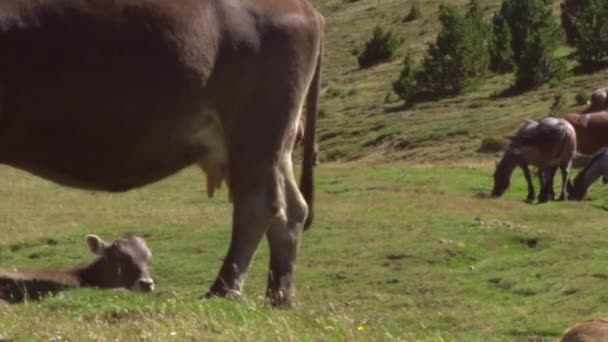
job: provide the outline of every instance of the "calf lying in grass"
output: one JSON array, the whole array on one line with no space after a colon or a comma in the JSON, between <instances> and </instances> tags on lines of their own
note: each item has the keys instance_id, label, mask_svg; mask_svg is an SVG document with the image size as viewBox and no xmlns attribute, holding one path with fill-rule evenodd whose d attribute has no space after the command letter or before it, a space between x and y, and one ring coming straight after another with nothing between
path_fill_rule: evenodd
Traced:
<instances>
[{"instance_id":1,"label":"calf lying in grass","mask_svg":"<svg viewBox=\"0 0 608 342\"><path fill-rule=\"evenodd\" d=\"M86 242L90 250L99 257L89 264L68 269L18 270L8 270L0 269L0 300L12 302L20 302L26 300L36 300L47 294L54 294L66 288L75 287L122 288L147 292L154 290L154 282L150 276L148 268L151 260L151 252L142 238L132 235L126 235L110 243L106 242L94 234L86 236Z\"/></svg>"}]
</instances>

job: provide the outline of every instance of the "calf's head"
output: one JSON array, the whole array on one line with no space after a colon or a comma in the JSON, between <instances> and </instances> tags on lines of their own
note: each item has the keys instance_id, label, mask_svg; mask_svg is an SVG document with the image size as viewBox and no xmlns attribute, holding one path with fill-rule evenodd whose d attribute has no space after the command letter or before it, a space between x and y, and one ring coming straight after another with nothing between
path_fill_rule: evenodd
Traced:
<instances>
[{"instance_id":1,"label":"calf's head","mask_svg":"<svg viewBox=\"0 0 608 342\"><path fill-rule=\"evenodd\" d=\"M95 267L95 275L100 283L105 287L112 288L125 288L136 291L151 292L154 288L154 282L150 275L149 268L152 256L151 252L142 238L132 235L126 235L110 243L106 242L96 235L87 235L86 240L89 249L95 254L101 256Z\"/></svg>"}]
</instances>

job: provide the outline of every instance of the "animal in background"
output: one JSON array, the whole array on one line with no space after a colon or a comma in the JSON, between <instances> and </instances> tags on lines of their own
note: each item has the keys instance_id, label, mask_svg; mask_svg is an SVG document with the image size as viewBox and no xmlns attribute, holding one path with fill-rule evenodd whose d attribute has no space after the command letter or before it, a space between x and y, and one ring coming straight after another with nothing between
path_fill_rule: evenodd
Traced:
<instances>
[{"instance_id":1,"label":"animal in background","mask_svg":"<svg viewBox=\"0 0 608 342\"><path fill-rule=\"evenodd\" d=\"M608 109L608 87L602 87L593 91L588 102L588 107L580 113L589 113L596 112Z\"/></svg>"},{"instance_id":2,"label":"animal in background","mask_svg":"<svg viewBox=\"0 0 608 342\"><path fill-rule=\"evenodd\" d=\"M512 173L517 166L521 167L527 182L528 188L527 201L533 201L535 197L535 192L529 169L530 165L538 167L541 190L538 199L540 203L553 199L553 179L558 166L562 175L562 187L560 193L560 199L566 200L568 196L567 191L567 186L572 160L576 151L576 134L572 126L565 120L557 118L549 117L538 122L530 120L520 127L514 136L509 137L510 143L502 158L498 163L493 176L494 184L491 195L495 197L501 196L509 187Z\"/></svg>"},{"instance_id":3,"label":"animal in background","mask_svg":"<svg viewBox=\"0 0 608 342\"><path fill-rule=\"evenodd\" d=\"M588 191L592 184L596 182L601 177L605 185L608 180L608 148L603 148L590 159L585 166L568 185L570 197L577 200L583 200L586 196Z\"/></svg>"},{"instance_id":4,"label":"animal in background","mask_svg":"<svg viewBox=\"0 0 608 342\"><path fill-rule=\"evenodd\" d=\"M560 340L560 342L604 342L608 341L608 318L597 318L584 321L576 324L568 328Z\"/></svg>"},{"instance_id":5,"label":"animal in background","mask_svg":"<svg viewBox=\"0 0 608 342\"><path fill-rule=\"evenodd\" d=\"M154 282L150 275L149 267L151 262L152 255L143 238L132 235L126 235L109 243L94 235L86 235L86 243L91 252L98 256L95 260L85 265L64 269L35 269L15 270L0 269L0 300L12 302L20 302L24 300L36 300L48 294L54 294L67 288L76 287L94 287L107 289L122 288L136 291L149 292L154 289Z\"/></svg>"},{"instance_id":6,"label":"animal in background","mask_svg":"<svg viewBox=\"0 0 608 342\"><path fill-rule=\"evenodd\" d=\"M576 132L577 140L577 152L587 155L593 155L605 146L608 146L608 110L584 114L578 113L570 113L562 115L561 117L570 123Z\"/></svg>"}]
</instances>

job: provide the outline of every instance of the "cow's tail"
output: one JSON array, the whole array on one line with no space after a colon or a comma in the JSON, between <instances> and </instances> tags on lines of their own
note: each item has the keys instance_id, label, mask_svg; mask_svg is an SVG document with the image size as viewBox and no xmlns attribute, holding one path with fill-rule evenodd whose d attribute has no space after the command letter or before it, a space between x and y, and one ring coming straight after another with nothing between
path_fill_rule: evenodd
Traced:
<instances>
[{"instance_id":1,"label":"cow's tail","mask_svg":"<svg viewBox=\"0 0 608 342\"><path fill-rule=\"evenodd\" d=\"M323 47L323 39L321 38L314 74L308 89L306 100L306 113L303 146L302 169L300 183L300 190L308 206L308 215L304 224L304 230L308 229L312 223L314 214L314 168L316 156L316 126L319 96L320 92L320 82Z\"/></svg>"}]
</instances>

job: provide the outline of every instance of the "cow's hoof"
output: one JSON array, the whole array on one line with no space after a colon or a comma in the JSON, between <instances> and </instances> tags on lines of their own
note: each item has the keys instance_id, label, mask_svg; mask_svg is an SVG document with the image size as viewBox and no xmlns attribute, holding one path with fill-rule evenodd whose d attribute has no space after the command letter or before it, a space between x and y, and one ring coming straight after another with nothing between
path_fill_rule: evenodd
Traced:
<instances>
[{"instance_id":1,"label":"cow's hoof","mask_svg":"<svg viewBox=\"0 0 608 342\"><path fill-rule=\"evenodd\" d=\"M293 295L287 295L282 291L274 292L276 291L269 291L267 294L267 300L270 305L276 308L283 309L291 309L295 307L295 299Z\"/></svg>"},{"instance_id":2,"label":"cow's hoof","mask_svg":"<svg viewBox=\"0 0 608 342\"><path fill-rule=\"evenodd\" d=\"M226 298L238 300L241 296L241 292L236 290L222 289L211 289L202 297L205 299L217 298L218 297L222 298Z\"/></svg>"}]
</instances>

